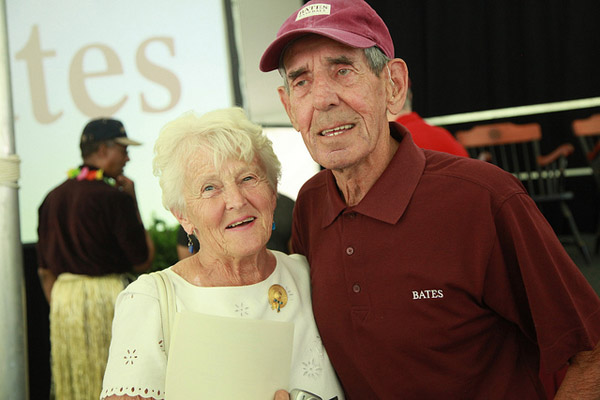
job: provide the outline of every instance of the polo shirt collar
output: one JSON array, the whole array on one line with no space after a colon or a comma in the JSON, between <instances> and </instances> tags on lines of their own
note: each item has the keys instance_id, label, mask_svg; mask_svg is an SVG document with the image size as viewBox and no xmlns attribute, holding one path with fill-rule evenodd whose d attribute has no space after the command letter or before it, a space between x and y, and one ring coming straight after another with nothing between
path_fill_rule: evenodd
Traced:
<instances>
[{"instance_id":1,"label":"polo shirt collar","mask_svg":"<svg viewBox=\"0 0 600 400\"><path fill-rule=\"evenodd\" d=\"M426 160L422 150L415 145L407 129L393 121L390 125L390 131L393 137L399 142L399 146L388 166L360 203L353 207L347 207L340 195L332 172L327 169L327 196L326 209L323 215L322 228L330 225L343 211L348 210L391 224L396 224L405 211L425 169Z\"/></svg>"}]
</instances>

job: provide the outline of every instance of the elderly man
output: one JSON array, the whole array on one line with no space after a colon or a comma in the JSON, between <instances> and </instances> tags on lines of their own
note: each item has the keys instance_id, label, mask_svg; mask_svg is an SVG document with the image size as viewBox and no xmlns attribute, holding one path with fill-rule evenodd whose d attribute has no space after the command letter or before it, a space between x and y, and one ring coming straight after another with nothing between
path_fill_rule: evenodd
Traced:
<instances>
[{"instance_id":1,"label":"elderly man","mask_svg":"<svg viewBox=\"0 0 600 400\"><path fill-rule=\"evenodd\" d=\"M50 192L39 208L39 216L37 252L41 283L50 305L50 324L52 373L55 398L63 400L95 400L99 398L110 341L115 299L126 283L125 272L144 272L151 266L155 247L142 223L138 209L133 182L123 175L123 168L129 160L127 146L141 144L127 137L123 124L119 120L100 118L89 122L84 128L80 142L83 165L69 171L67 180Z\"/></svg>"},{"instance_id":2,"label":"elderly man","mask_svg":"<svg viewBox=\"0 0 600 400\"><path fill-rule=\"evenodd\" d=\"M405 127L387 120L386 113L399 113L407 92L407 68L403 60L394 57L394 47L387 28L378 15L362 0L318 0L309 2L285 21L261 59L261 71L279 70L285 81L278 93L294 128L300 132L313 159L326 168L308 181L299 192L294 213L293 249L307 256L311 266L314 312L327 351L350 399L435 398L458 399L529 399L546 397L538 375L540 368L551 373L571 363L558 396L582 399L600 397L599 378L600 301L566 253L518 179L484 162L417 148Z\"/></svg>"}]
</instances>

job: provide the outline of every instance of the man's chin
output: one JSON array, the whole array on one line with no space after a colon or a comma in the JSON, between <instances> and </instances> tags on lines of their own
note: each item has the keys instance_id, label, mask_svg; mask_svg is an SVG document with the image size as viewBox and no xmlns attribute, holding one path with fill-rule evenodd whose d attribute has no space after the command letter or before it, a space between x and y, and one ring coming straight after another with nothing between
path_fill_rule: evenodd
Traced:
<instances>
[{"instance_id":1,"label":"man's chin","mask_svg":"<svg viewBox=\"0 0 600 400\"><path fill-rule=\"evenodd\" d=\"M342 150L331 152L324 157L322 157L316 161L318 164L327 169L336 170L343 170L354 166L358 163L347 153L349 152Z\"/></svg>"}]
</instances>

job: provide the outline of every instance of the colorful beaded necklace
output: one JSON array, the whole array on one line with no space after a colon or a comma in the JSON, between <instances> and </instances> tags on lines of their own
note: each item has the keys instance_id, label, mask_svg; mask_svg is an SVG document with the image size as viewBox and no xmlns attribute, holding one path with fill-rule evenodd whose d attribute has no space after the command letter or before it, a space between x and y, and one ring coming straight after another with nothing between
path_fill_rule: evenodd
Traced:
<instances>
[{"instance_id":1,"label":"colorful beaded necklace","mask_svg":"<svg viewBox=\"0 0 600 400\"><path fill-rule=\"evenodd\" d=\"M116 183L114 178L104 176L104 171L101 169L92 169L87 166L70 169L67 173L69 179L75 179L79 181L87 180L88 181L95 181L93 180L103 181L107 184L114 187Z\"/></svg>"}]
</instances>

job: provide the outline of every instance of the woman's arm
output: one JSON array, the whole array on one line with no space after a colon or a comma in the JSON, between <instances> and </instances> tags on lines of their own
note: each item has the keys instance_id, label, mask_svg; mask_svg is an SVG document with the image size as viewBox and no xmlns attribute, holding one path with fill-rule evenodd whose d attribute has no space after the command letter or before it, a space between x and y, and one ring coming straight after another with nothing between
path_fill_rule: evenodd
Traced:
<instances>
[{"instance_id":1,"label":"woman's arm","mask_svg":"<svg viewBox=\"0 0 600 400\"><path fill-rule=\"evenodd\" d=\"M112 328L112 338L103 383L102 395L109 399L162 399L164 395L166 367L167 361L163 343L160 310L158 302L156 285L153 278L148 275L142 275L118 296L115 307L115 311Z\"/></svg>"}]
</instances>

